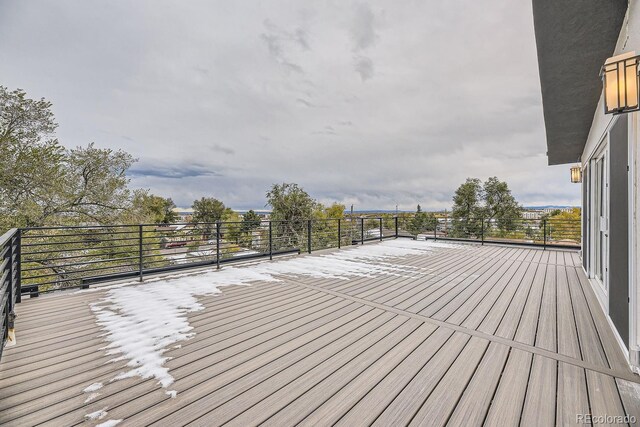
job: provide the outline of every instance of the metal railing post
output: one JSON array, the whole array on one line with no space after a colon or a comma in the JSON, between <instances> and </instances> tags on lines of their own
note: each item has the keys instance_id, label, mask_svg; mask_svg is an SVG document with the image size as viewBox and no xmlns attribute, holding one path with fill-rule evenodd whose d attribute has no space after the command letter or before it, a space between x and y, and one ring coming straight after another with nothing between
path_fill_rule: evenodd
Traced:
<instances>
[{"instance_id":1,"label":"metal railing post","mask_svg":"<svg viewBox=\"0 0 640 427\"><path fill-rule=\"evenodd\" d=\"M364 218L360 218L361 222L361 245L365 244L364 243Z\"/></svg>"},{"instance_id":2,"label":"metal railing post","mask_svg":"<svg viewBox=\"0 0 640 427\"><path fill-rule=\"evenodd\" d=\"M547 223L546 219L543 219L543 249L546 250L547 238Z\"/></svg>"},{"instance_id":3,"label":"metal railing post","mask_svg":"<svg viewBox=\"0 0 640 427\"><path fill-rule=\"evenodd\" d=\"M395 238L398 238L399 235L398 230L398 218L399 217L395 216Z\"/></svg>"},{"instance_id":4,"label":"metal railing post","mask_svg":"<svg viewBox=\"0 0 640 427\"><path fill-rule=\"evenodd\" d=\"M312 231L312 220L308 220L307 223L307 239L308 249L308 253L311 254L312 250L312 239L311 235Z\"/></svg>"},{"instance_id":5,"label":"metal railing post","mask_svg":"<svg viewBox=\"0 0 640 427\"><path fill-rule=\"evenodd\" d=\"M139 281L142 282L143 280L143 225L141 224L137 227L139 227L139 275Z\"/></svg>"},{"instance_id":6,"label":"metal railing post","mask_svg":"<svg viewBox=\"0 0 640 427\"><path fill-rule=\"evenodd\" d=\"M342 248L341 247L341 220L339 217L338 222L338 249Z\"/></svg>"},{"instance_id":7,"label":"metal railing post","mask_svg":"<svg viewBox=\"0 0 640 427\"><path fill-rule=\"evenodd\" d=\"M9 308L9 314L13 311L13 287L14 275L13 260L14 250L13 252L14 239L12 235L8 240L8 248L7 252L5 256L7 262L8 270L8 277L9 281L8 286L8 299L7 303Z\"/></svg>"},{"instance_id":8,"label":"metal railing post","mask_svg":"<svg viewBox=\"0 0 640 427\"><path fill-rule=\"evenodd\" d=\"M381 216L379 219L379 227L380 241L384 240L383 239L383 220Z\"/></svg>"},{"instance_id":9,"label":"metal railing post","mask_svg":"<svg viewBox=\"0 0 640 427\"><path fill-rule=\"evenodd\" d=\"M219 270L220 268L220 239L221 235L220 231L221 225L220 221L217 221L216 224L216 269Z\"/></svg>"},{"instance_id":10,"label":"metal railing post","mask_svg":"<svg viewBox=\"0 0 640 427\"><path fill-rule=\"evenodd\" d=\"M16 287L16 303L21 303L21 295L22 291L21 278L21 238L22 230L18 229L16 236L16 246L17 250L16 252L16 256L17 270L18 268L16 279L17 280Z\"/></svg>"},{"instance_id":11,"label":"metal railing post","mask_svg":"<svg viewBox=\"0 0 640 427\"><path fill-rule=\"evenodd\" d=\"M481 245L484 245L484 220L485 219L481 218Z\"/></svg>"},{"instance_id":12,"label":"metal railing post","mask_svg":"<svg viewBox=\"0 0 640 427\"><path fill-rule=\"evenodd\" d=\"M434 241L437 240L437 219L436 217L436 221L434 225Z\"/></svg>"},{"instance_id":13,"label":"metal railing post","mask_svg":"<svg viewBox=\"0 0 640 427\"><path fill-rule=\"evenodd\" d=\"M269 220L269 259L272 260L273 258L273 254L272 235L272 222L273 221Z\"/></svg>"},{"instance_id":14,"label":"metal railing post","mask_svg":"<svg viewBox=\"0 0 640 427\"><path fill-rule=\"evenodd\" d=\"M20 275L18 263L16 265L19 271L15 271L13 263L14 255L14 241L15 235L8 240L8 265L9 269L8 298L7 302L8 310L6 320L7 321L6 328L6 341L4 341L4 335L2 344L6 343L7 346L12 346L16 344L15 329L15 303L14 275Z\"/></svg>"}]
</instances>

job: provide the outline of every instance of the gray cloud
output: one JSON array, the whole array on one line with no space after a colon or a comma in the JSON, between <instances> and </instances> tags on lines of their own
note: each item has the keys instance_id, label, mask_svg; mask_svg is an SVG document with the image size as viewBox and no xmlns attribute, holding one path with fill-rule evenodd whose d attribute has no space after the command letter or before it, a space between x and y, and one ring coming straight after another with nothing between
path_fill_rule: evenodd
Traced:
<instances>
[{"instance_id":1,"label":"gray cloud","mask_svg":"<svg viewBox=\"0 0 640 427\"><path fill-rule=\"evenodd\" d=\"M305 99L301 98L297 98L296 101L297 102L300 104L310 108L315 108L316 106L316 105L309 101Z\"/></svg>"},{"instance_id":2,"label":"gray cloud","mask_svg":"<svg viewBox=\"0 0 640 427\"><path fill-rule=\"evenodd\" d=\"M371 79L374 75L374 64L371 58L362 53L374 45L378 37L374 28L375 16L371 9L370 5L366 3L360 3L355 7L351 30L351 35L354 46L353 50L355 53L353 57L355 71L358 73L363 82Z\"/></svg>"},{"instance_id":3,"label":"gray cloud","mask_svg":"<svg viewBox=\"0 0 640 427\"><path fill-rule=\"evenodd\" d=\"M363 209L414 209L419 202L426 209L450 208L453 190L469 176L485 179L493 174L507 181L522 204L579 204L579 187L568 182L568 166L548 167L530 3L505 0L400 3L393 1L314 3L279 0L251 3L196 0L178 3L166 0L116 1L105 4L83 0L0 2L0 55L12 61L0 61L0 85L24 88L31 97L49 99L60 126L57 137L69 148L95 141L98 146L124 149L140 160L130 172L132 184L172 198L185 207L201 196L215 196L234 208L263 208L266 190L275 182L296 182L323 202L337 201Z\"/></svg>"},{"instance_id":4,"label":"gray cloud","mask_svg":"<svg viewBox=\"0 0 640 427\"><path fill-rule=\"evenodd\" d=\"M354 44L354 50L364 50L370 47L375 43L377 36L374 26L375 17L368 3L359 3L355 8L351 29L351 34Z\"/></svg>"},{"instance_id":5,"label":"gray cloud","mask_svg":"<svg viewBox=\"0 0 640 427\"><path fill-rule=\"evenodd\" d=\"M374 73L374 67L373 62L370 58L363 56L358 55L353 58L355 62L354 67L356 71L360 76L363 81L369 80L373 77Z\"/></svg>"},{"instance_id":6,"label":"gray cloud","mask_svg":"<svg viewBox=\"0 0 640 427\"><path fill-rule=\"evenodd\" d=\"M301 28L297 28L291 32L282 29L268 19L263 22L266 31L260 36L266 44L272 57L286 69L298 73L304 72L301 66L289 60L287 50L293 45L304 50L309 50L308 36L305 30Z\"/></svg>"},{"instance_id":7,"label":"gray cloud","mask_svg":"<svg viewBox=\"0 0 640 427\"><path fill-rule=\"evenodd\" d=\"M210 147L212 151L214 151L219 152L224 154L231 155L235 154L235 150L231 148L217 144L214 144Z\"/></svg>"},{"instance_id":8,"label":"gray cloud","mask_svg":"<svg viewBox=\"0 0 640 427\"><path fill-rule=\"evenodd\" d=\"M145 162L134 165L128 172L128 176L131 178L148 178L150 177L172 179L178 179L200 177L220 177L224 175L210 169L204 165L191 164L161 165L155 165Z\"/></svg>"}]
</instances>

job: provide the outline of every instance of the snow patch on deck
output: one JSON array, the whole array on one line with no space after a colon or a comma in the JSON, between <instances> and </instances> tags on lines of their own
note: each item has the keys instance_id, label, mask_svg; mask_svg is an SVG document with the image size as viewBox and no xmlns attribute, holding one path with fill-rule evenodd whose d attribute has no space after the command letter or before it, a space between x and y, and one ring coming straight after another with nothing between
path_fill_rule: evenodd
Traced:
<instances>
[{"instance_id":1,"label":"snow patch on deck","mask_svg":"<svg viewBox=\"0 0 640 427\"><path fill-rule=\"evenodd\" d=\"M397 240L349 248L323 255L304 256L260 263L251 266L227 267L222 270L152 281L141 284L114 287L107 290L105 297L91 306L99 324L105 331L104 337L108 343L103 349L110 355L115 355L113 362L126 361L128 369L118 374L111 381L134 377L155 378L162 387L166 388L175 381L164 364L169 358L163 354L172 348L179 348L180 342L188 340L195 334L186 316L190 313L204 309L196 297L220 293L219 287L231 285L249 285L256 282L277 282L288 276L304 276L318 278L350 279L356 277L370 277L378 275L405 275L408 268L421 275L419 269L393 263L393 259L414 255L432 254L443 249L460 248L467 249L469 245L429 241ZM96 391L98 382L86 388L85 392Z\"/></svg>"},{"instance_id":2,"label":"snow patch on deck","mask_svg":"<svg viewBox=\"0 0 640 427\"><path fill-rule=\"evenodd\" d=\"M83 392L88 393L96 391L103 387L103 385L101 382L97 382L90 385L83 390Z\"/></svg>"},{"instance_id":3,"label":"snow patch on deck","mask_svg":"<svg viewBox=\"0 0 640 427\"><path fill-rule=\"evenodd\" d=\"M115 420L109 420L99 424L94 427L114 427L123 421L122 419L119 419Z\"/></svg>"},{"instance_id":4,"label":"snow patch on deck","mask_svg":"<svg viewBox=\"0 0 640 427\"><path fill-rule=\"evenodd\" d=\"M99 420L103 418L107 415L106 407L102 409L85 415L85 419L86 418L91 421Z\"/></svg>"}]
</instances>

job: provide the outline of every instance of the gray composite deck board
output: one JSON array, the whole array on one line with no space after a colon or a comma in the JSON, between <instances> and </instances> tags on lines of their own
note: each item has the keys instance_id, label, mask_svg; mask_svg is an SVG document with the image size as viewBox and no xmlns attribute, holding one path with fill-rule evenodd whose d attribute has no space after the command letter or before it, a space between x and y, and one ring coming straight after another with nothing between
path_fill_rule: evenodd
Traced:
<instances>
[{"instance_id":1,"label":"gray composite deck board","mask_svg":"<svg viewBox=\"0 0 640 427\"><path fill-rule=\"evenodd\" d=\"M107 407L109 419L125 419L121 425L336 425L536 425L575 424L577 414L640 416L640 381L632 374L580 266L576 252L490 245L460 245L433 252L393 259L396 274L379 274L342 279L303 276L279 277L280 281L221 287L221 293L198 297L205 309L187 315L196 335L164 353L171 358L165 363L175 379L176 398L170 398L154 379L131 378L110 382L124 367L126 360L114 363L102 348L106 344L90 306L108 295L109 287L26 299L18 308L18 346L6 349L0 366L0 425L87 425L86 414ZM83 389L94 381L106 384L90 403Z\"/></svg>"}]
</instances>

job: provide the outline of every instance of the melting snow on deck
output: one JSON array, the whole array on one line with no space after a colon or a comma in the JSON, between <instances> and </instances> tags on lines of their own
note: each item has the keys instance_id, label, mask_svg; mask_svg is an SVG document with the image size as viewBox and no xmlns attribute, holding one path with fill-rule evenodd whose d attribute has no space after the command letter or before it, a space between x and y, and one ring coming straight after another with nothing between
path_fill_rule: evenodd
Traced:
<instances>
[{"instance_id":1,"label":"melting snow on deck","mask_svg":"<svg viewBox=\"0 0 640 427\"><path fill-rule=\"evenodd\" d=\"M349 248L326 254L282 259L271 262L263 262L247 266L227 267L217 271L152 280L142 284L127 284L110 287L103 298L91 306L99 324L105 331L103 336L108 343L103 349L113 357L112 362L126 361L129 369L113 377L111 381L138 376L145 378L156 378L162 387L167 388L175 381L164 363L169 359L163 354L173 347L177 348L179 343L196 335L188 320L189 313L205 309L196 297L220 293L219 287L231 285L249 285L256 282L277 282L287 277L303 276L319 278L349 279L357 277L370 277L380 275L405 275L412 267L393 263L393 259L413 255L430 255L443 249L468 248L468 245L428 241L416 241L403 239ZM97 391L102 387L102 383L95 383L85 389L87 393L93 393L90 400L99 397ZM106 412L88 414L102 418L106 417ZM168 396L175 397L176 390L167 390ZM418 273L422 269L412 268Z\"/></svg>"}]
</instances>

